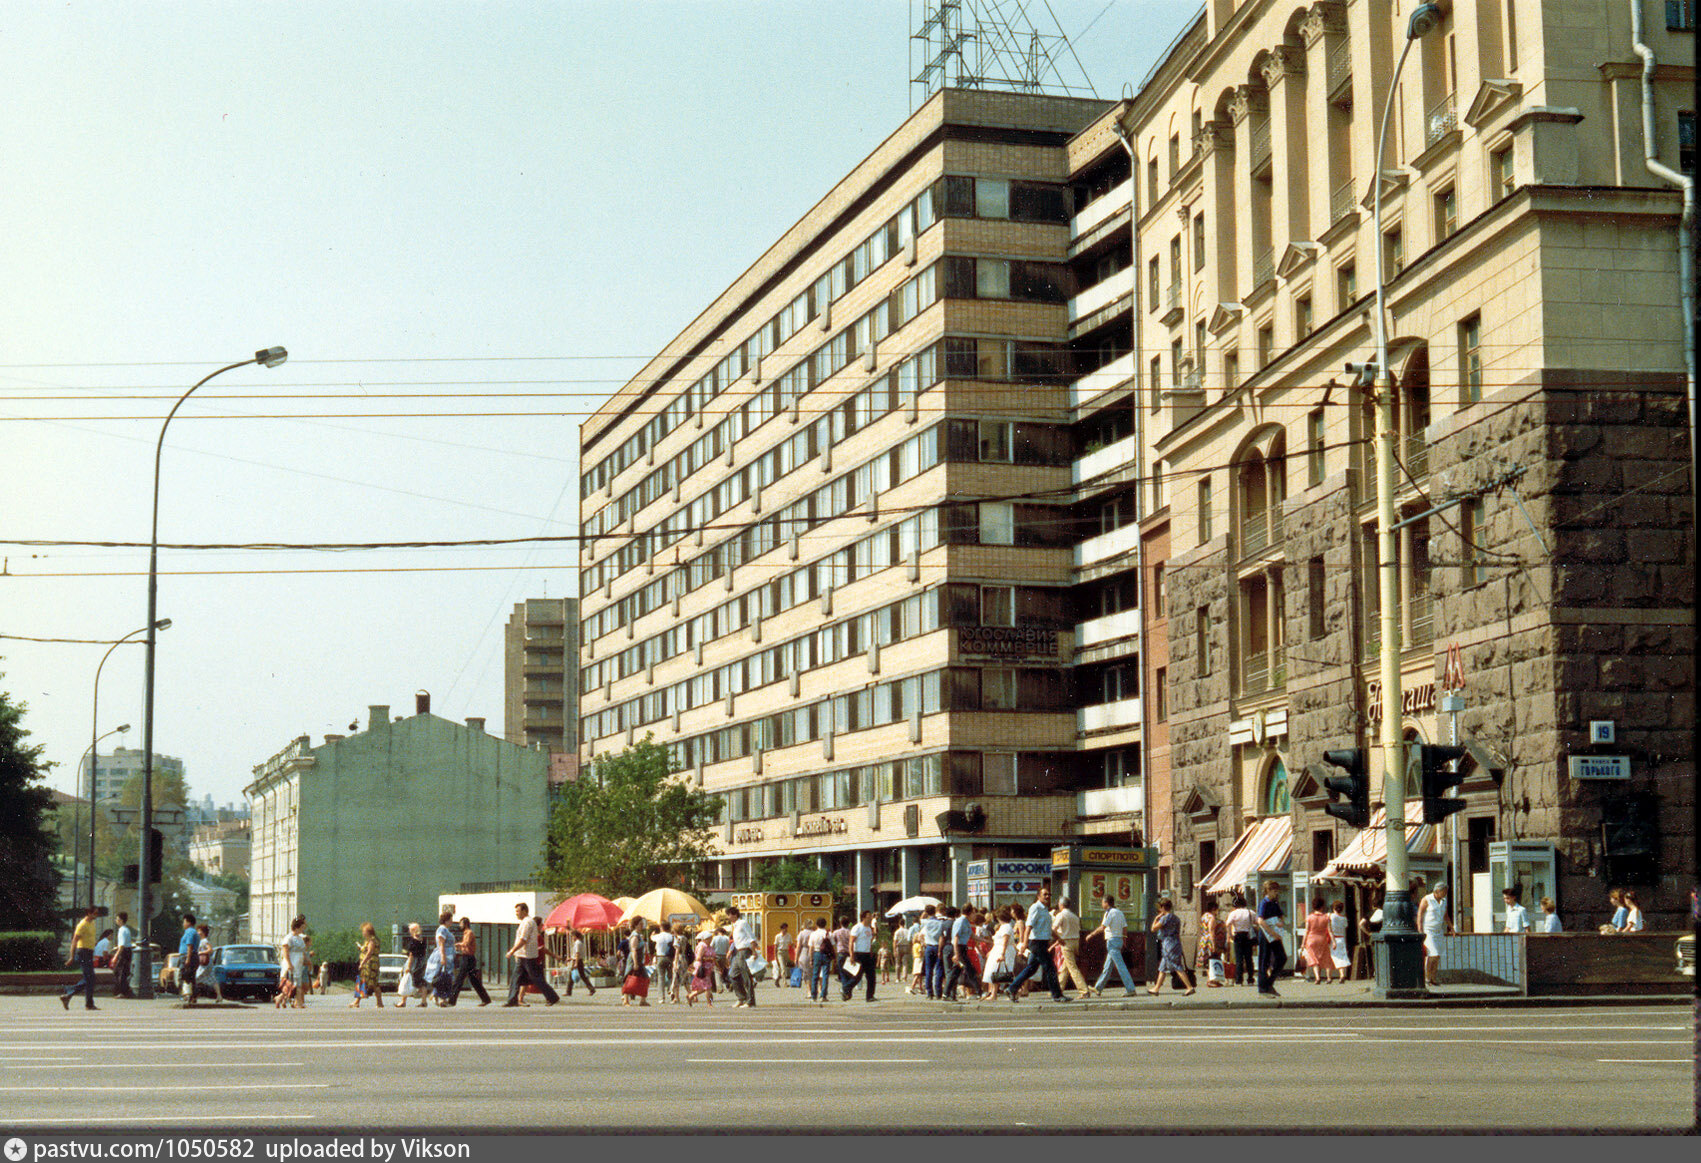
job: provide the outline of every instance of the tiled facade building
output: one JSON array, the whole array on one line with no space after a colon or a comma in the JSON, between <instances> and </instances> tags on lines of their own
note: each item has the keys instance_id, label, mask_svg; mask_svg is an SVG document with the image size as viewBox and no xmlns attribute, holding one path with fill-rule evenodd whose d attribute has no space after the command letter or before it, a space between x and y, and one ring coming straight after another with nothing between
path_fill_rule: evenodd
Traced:
<instances>
[{"instance_id":1,"label":"tiled facade building","mask_svg":"<svg viewBox=\"0 0 1701 1163\"><path fill-rule=\"evenodd\" d=\"M1354 0L1300 6L1212 0L1132 100L1115 103L950 89L936 95L809 212L582 428L581 760L653 733L728 807L710 883L744 886L757 860L803 854L839 871L869 906L920 891L964 897L969 860L1037 855L1071 839L1159 848L1159 885L1196 908L1199 883L1256 820L1286 817L1287 841L1269 866L1300 887L1352 838L1321 811L1315 772L1324 749L1375 743L1377 605L1369 405L1340 369L1369 357L1376 246L1388 254L1393 363L1402 396L1402 594L1408 734L1446 741L1434 698L1450 644L1467 672L1460 729L1507 762L1504 783L1472 782L1459 828L1473 872L1500 840L1552 841L1561 909L1596 910L1608 875L1643 874L1601 825L1639 812L1654 825L1661 869L1689 867L1691 499L1675 240L1680 197L1642 168L1636 62L1621 7L1601 2L1455 4L1407 65L1385 175L1382 238L1368 210L1376 118L1405 26L1397 5ZM1655 20L1662 157L1679 160L1693 47ZM1613 720L1633 776L1616 786L1568 779L1591 720ZM1676 908L1676 883L1658 882L1652 914Z\"/></svg>"}]
</instances>

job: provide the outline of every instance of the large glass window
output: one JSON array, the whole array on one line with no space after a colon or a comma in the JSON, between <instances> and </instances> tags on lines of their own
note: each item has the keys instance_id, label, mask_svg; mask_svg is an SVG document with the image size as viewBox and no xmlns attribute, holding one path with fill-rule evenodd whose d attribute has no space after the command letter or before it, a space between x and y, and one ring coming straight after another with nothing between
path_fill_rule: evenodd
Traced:
<instances>
[{"instance_id":1,"label":"large glass window","mask_svg":"<svg viewBox=\"0 0 1701 1163\"><path fill-rule=\"evenodd\" d=\"M988 753L982 755L982 777L983 795L1017 795L1017 757L1013 754L998 754Z\"/></svg>"}]
</instances>

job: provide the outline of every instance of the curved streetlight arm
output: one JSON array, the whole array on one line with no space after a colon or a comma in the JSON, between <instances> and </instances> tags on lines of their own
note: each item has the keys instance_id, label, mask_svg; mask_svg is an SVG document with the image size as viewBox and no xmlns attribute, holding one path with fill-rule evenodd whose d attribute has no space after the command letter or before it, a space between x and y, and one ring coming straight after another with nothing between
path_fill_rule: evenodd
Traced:
<instances>
[{"instance_id":1,"label":"curved streetlight arm","mask_svg":"<svg viewBox=\"0 0 1701 1163\"><path fill-rule=\"evenodd\" d=\"M94 908L96 887L93 872L93 862L96 838L95 804L96 800L96 765L98 757L98 741L107 736L94 734L98 731L98 692L100 679L105 663L118 646L132 642L136 637L147 632L148 626L133 631L110 644L97 667L94 683L91 714L91 735L95 737L88 753L90 765L88 792L88 799L90 811L89 830L89 855L88 906ZM152 625L156 630L169 627L170 619L163 619ZM76 897L74 879L73 892L73 905ZM119 730L126 731L130 729L127 725Z\"/></svg>"}]
</instances>

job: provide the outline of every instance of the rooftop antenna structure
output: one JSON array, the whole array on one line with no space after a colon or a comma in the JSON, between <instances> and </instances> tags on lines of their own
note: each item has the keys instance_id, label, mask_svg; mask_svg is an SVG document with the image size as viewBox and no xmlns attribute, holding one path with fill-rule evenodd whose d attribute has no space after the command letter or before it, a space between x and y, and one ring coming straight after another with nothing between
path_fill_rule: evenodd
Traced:
<instances>
[{"instance_id":1,"label":"rooftop antenna structure","mask_svg":"<svg viewBox=\"0 0 1701 1163\"><path fill-rule=\"evenodd\" d=\"M1047 0L1039 0L1055 33L1041 33L1028 13L1036 6L1034 0L911 0L911 97L917 107L943 88L989 89L1058 96L1097 97L1097 93Z\"/></svg>"}]
</instances>

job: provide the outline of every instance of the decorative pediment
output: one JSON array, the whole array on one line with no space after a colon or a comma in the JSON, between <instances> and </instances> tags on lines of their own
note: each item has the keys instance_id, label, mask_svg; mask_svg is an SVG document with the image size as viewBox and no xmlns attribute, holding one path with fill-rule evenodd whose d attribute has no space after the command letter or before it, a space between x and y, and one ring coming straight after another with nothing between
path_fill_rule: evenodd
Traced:
<instances>
[{"instance_id":1,"label":"decorative pediment","mask_svg":"<svg viewBox=\"0 0 1701 1163\"><path fill-rule=\"evenodd\" d=\"M1521 95L1522 86L1520 81L1508 79L1484 79L1464 116L1465 123L1475 128L1495 113L1516 102Z\"/></svg>"},{"instance_id":2,"label":"decorative pediment","mask_svg":"<svg viewBox=\"0 0 1701 1163\"><path fill-rule=\"evenodd\" d=\"M1382 170L1381 174L1382 188L1382 196L1385 201L1406 186L1410 180L1410 175L1403 170ZM1360 203L1361 207L1367 210L1373 209L1375 202L1375 189L1373 185L1367 191Z\"/></svg>"},{"instance_id":3,"label":"decorative pediment","mask_svg":"<svg viewBox=\"0 0 1701 1163\"><path fill-rule=\"evenodd\" d=\"M1313 766L1308 766L1290 777L1290 798L1295 801L1309 801L1329 798L1327 792L1322 786Z\"/></svg>"},{"instance_id":4,"label":"decorative pediment","mask_svg":"<svg viewBox=\"0 0 1701 1163\"><path fill-rule=\"evenodd\" d=\"M1245 311L1243 304L1236 302L1224 302L1218 304L1208 320L1208 329L1214 335L1220 335L1236 324Z\"/></svg>"},{"instance_id":5,"label":"decorative pediment","mask_svg":"<svg viewBox=\"0 0 1701 1163\"><path fill-rule=\"evenodd\" d=\"M1220 799L1208 788L1195 786L1184 799L1180 810L1197 824L1202 823L1219 812L1222 806Z\"/></svg>"},{"instance_id":6,"label":"decorative pediment","mask_svg":"<svg viewBox=\"0 0 1701 1163\"><path fill-rule=\"evenodd\" d=\"M1311 241L1291 242L1284 251L1276 267L1276 274L1283 279L1290 279L1323 252L1322 248L1318 243Z\"/></svg>"}]
</instances>

